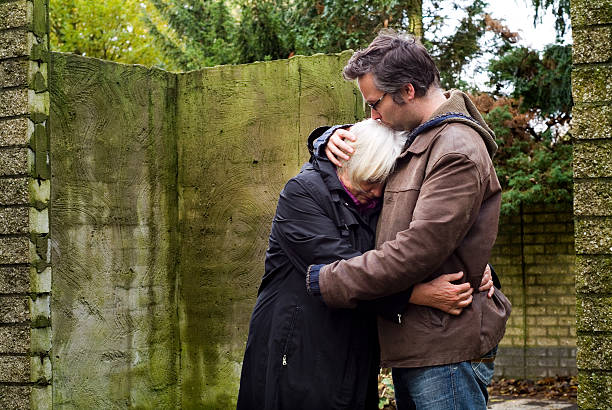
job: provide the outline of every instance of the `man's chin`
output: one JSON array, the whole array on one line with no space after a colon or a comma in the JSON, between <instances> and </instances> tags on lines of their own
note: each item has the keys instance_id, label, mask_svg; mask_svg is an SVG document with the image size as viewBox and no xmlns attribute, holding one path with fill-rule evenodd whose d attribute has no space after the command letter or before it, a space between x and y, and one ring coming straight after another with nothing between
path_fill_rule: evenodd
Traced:
<instances>
[{"instance_id":1,"label":"man's chin","mask_svg":"<svg viewBox=\"0 0 612 410\"><path fill-rule=\"evenodd\" d=\"M406 131L400 126L395 126L391 124L385 122L379 119L377 121L389 128L395 131Z\"/></svg>"}]
</instances>

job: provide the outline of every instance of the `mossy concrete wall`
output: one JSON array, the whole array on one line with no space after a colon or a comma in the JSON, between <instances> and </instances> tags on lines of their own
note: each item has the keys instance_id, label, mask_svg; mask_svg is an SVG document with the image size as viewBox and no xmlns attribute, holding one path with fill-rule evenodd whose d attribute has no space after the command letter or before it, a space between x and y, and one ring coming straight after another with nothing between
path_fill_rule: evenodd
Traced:
<instances>
[{"instance_id":1,"label":"mossy concrete wall","mask_svg":"<svg viewBox=\"0 0 612 410\"><path fill-rule=\"evenodd\" d=\"M53 165L51 229L54 238L51 254L55 270L53 280L53 405L59 408L230 408L234 406L250 314L263 270L263 260L276 200L284 184L307 159L306 137L313 128L322 124L351 122L363 117L363 104L353 84L343 81L339 73L350 54L304 57L274 62L212 68L184 74L175 74L52 52L51 91L51 161Z\"/></svg>"},{"instance_id":2,"label":"mossy concrete wall","mask_svg":"<svg viewBox=\"0 0 612 410\"><path fill-rule=\"evenodd\" d=\"M612 408L612 297L612 203L612 85L612 3L608 0L571 0L571 9L574 43L572 89L575 104L574 115L574 173L575 187L574 210L576 226L575 235L577 262L576 272L578 348L577 361L579 373L578 405L589 409Z\"/></svg>"},{"instance_id":3,"label":"mossy concrete wall","mask_svg":"<svg viewBox=\"0 0 612 410\"><path fill-rule=\"evenodd\" d=\"M54 236L51 254L55 269L52 288L53 358L54 380L53 401L56 408L161 408L172 406L177 400L179 336L176 315L177 196L176 191L177 162L175 130L176 80L174 75L161 71L108 63L103 61L53 53L51 79L51 160L53 164L51 199L51 230Z\"/></svg>"},{"instance_id":4,"label":"mossy concrete wall","mask_svg":"<svg viewBox=\"0 0 612 410\"><path fill-rule=\"evenodd\" d=\"M271 221L280 190L308 158L306 143L308 133L317 125L351 122L363 117L361 98L354 85L341 79L341 69L351 54L301 57L276 62L214 68L178 75L177 132L179 155L179 205L180 251L178 259L181 380L181 401L183 409L216 404L229 408L237 393L237 384L254 297L263 273L263 263Z\"/></svg>"}]
</instances>

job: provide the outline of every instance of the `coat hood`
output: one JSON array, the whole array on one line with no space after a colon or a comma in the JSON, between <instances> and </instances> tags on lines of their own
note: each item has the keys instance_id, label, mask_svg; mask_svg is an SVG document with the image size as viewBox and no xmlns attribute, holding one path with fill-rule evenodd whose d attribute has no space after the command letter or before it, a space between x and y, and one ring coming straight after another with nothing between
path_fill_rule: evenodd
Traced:
<instances>
[{"instance_id":1,"label":"coat hood","mask_svg":"<svg viewBox=\"0 0 612 410\"><path fill-rule=\"evenodd\" d=\"M444 93L447 99L432 115L428 122L449 114L458 114L471 118L463 118L456 116L439 122L440 125L450 122L458 122L469 126L479 133L485 144L490 157L493 158L498 147L495 141L495 134L489 127L476 107L469 97L464 93L458 90L451 90Z\"/></svg>"}]
</instances>

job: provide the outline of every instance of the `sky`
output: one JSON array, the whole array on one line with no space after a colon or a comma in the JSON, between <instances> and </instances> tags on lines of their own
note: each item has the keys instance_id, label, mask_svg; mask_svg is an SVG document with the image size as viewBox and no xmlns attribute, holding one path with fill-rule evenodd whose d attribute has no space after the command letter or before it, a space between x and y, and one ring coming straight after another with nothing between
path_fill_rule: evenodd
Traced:
<instances>
[{"instance_id":1,"label":"sky","mask_svg":"<svg viewBox=\"0 0 612 410\"><path fill-rule=\"evenodd\" d=\"M505 25L513 31L518 31L521 37L519 44L541 50L548 44L554 43L556 34L554 27L555 18L549 10L543 17L541 23L534 27L533 22L535 13L530 1L520 0L491 0L488 9L492 17L505 20ZM565 43L571 43L571 29L563 38Z\"/></svg>"},{"instance_id":2,"label":"sky","mask_svg":"<svg viewBox=\"0 0 612 410\"><path fill-rule=\"evenodd\" d=\"M555 43L556 39L555 24L555 18L549 10L541 16L541 21L534 27L534 18L535 12L530 0L489 0L489 5L486 10L492 17L502 21L511 31L518 32L520 36L519 45L542 50L546 45ZM488 64L488 60L494 56L486 54L479 58L472 60L468 66L464 68L464 74L462 78L470 84L483 91L491 89L486 84L488 77L484 69ZM444 1L439 4L447 7L442 13L448 15L446 30L439 34L444 35L452 34L455 30L456 25L466 14L461 10L452 10L453 1ZM571 43L571 28L567 28L563 43ZM472 3L472 0L454 0L455 3L468 5ZM426 1L423 6L427 7ZM477 68L481 69L480 73Z\"/></svg>"}]
</instances>

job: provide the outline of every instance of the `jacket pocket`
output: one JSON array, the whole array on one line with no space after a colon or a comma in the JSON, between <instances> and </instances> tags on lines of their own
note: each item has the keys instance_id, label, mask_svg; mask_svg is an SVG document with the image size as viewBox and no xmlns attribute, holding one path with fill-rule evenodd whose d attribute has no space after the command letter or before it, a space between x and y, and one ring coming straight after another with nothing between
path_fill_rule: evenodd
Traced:
<instances>
[{"instance_id":1,"label":"jacket pocket","mask_svg":"<svg viewBox=\"0 0 612 410\"><path fill-rule=\"evenodd\" d=\"M397 232L408 229L412 221L414 209L420 194L420 189L411 189L395 190L387 188L384 193L383 208L378 223L379 229L377 239L377 245L380 245L382 242L395 239Z\"/></svg>"},{"instance_id":2,"label":"jacket pocket","mask_svg":"<svg viewBox=\"0 0 612 410\"><path fill-rule=\"evenodd\" d=\"M294 308L290 319L288 331L282 348L282 355L281 359L282 367L286 367L288 364L288 357L290 354L291 345L297 321L300 313L302 309L300 306L296 305Z\"/></svg>"},{"instance_id":3,"label":"jacket pocket","mask_svg":"<svg viewBox=\"0 0 612 410\"><path fill-rule=\"evenodd\" d=\"M471 365L474 372L480 383L484 386L488 386L490 383L494 373L494 362L496 355L498 347L496 345L492 350L487 353L480 358L471 361Z\"/></svg>"},{"instance_id":4,"label":"jacket pocket","mask_svg":"<svg viewBox=\"0 0 612 410\"><path fill-rule=\"evenodd\" d=\"M443 328L446 326L450 316L446 313L437 309L425 306L417 306L421 316L427 324L429 328Z\"/></svg>"}]
</instances>

